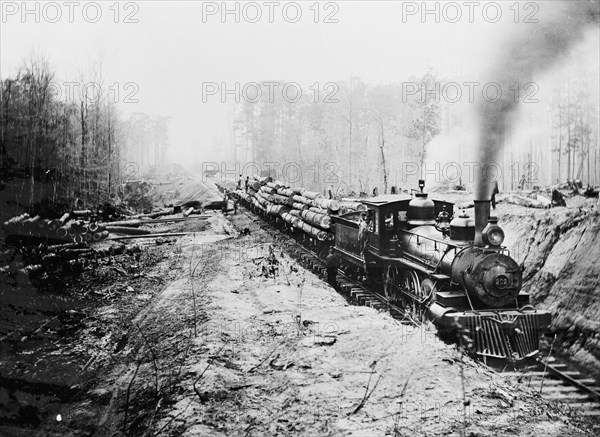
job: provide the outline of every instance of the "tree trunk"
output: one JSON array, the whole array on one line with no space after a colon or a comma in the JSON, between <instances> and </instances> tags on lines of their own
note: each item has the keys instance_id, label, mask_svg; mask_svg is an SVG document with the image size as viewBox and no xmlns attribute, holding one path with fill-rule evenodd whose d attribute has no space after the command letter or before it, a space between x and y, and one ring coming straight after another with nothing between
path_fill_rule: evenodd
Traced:
<instances>
[{"instance_id":1,"label":"tree trunk","mask_svg":"<svg viewBox=\"0 0 600 437\"><path fill-rule=\"evenodd\" d=\"M381 160L383 171L384 194L387 194L388 184L388 179L386 163L385 151L384 146L385 148L385 142L384 129L383 120L380 120L380 133L381 137L380 148Z\"/></svg>"},{"instance_id":2,"label":"tree trunk","mask_svg":"<svg viewBox=\"0 0 600 437\"><path fill-rule=\"evenodd\" d=\"M560 100L560 95L559 97L559 134L558 155L558 179L559 183L562 182L561 169L562 160L561 162L562 153L562 106Z\"/></svg>"}]
</instances>

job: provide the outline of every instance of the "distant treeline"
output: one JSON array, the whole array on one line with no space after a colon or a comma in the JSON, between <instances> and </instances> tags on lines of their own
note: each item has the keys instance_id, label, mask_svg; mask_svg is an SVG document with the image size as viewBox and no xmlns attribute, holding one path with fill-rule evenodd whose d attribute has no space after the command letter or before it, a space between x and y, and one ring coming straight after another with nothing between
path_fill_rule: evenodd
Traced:
<instances>
[{"instance_id":1,"label":"distant treeline","mask_svg":"<svg viewBox=\"0 0 600 437\"><path fill-rule=\"evenodd\" d=\"M28 207L42 199L47 203L94 205L108 201L118 194L118 189L124 178L132 175L131 167L139 171L163 163L168 140L168 117L150 117L142 113L134 113L125 119L119 112L108 92L102 93L103 81L95 77L93 81L97 95L91 97L82 87L74 88L80 92L71 93L66 99L64 93L57 93L54 75L45 61L29 61L12 77L0 80L0 164L3 182L15 178L28 178L28 197L19 199L19 203Z\"/></svg>"},{"instance_id":2,"label":"distant treeline","mask_svg":"<svg viewBox=\"0 0 600 437\"><path fill-rule=\"evenodd\" d=\"M272 104L265 97L258 102L246 101L241 103L233 126L236 145L233 159L238 162L279 163L279 177L285 164L292 162L302 169L301 179L297 183L308 188L320 190L331 185L349 192L369 191L377 186L380 193L389 192L391 186L413 184L420 176L416 175L409 180L399 180L395 167L400 162L409 161L419 163L424 159L427 143L440 132L441 121L440 101L434 95L420 92L422 86L433 88L438 80L431 72L422 77L410 79L411 88L397 84L372 86L355 77L351 81L315 85L303 91L301 99L295 102L276 90ZM289 183L293 169L288 168L290 174L283 176ZM277 89L285 88L285 83Z\"/></svg>"},{"instance_id":3,"label":"distant treeline","mask_svg":"<svg viewBox=\"0 0 600 437\"><path fill-rule=\"evenodd\" d=\"M241 169L261 169L273 176L314 190L323 191L332 185L346 193L371 192L377 186L379 193L389 193L391 187L415 188L423 170L429 171L428 183L440 183L450 188L460 185L470 187L473 182L468 165L478 145L474 140L479 125L473 116L477 111L477 105L471 102L467 88L461 85L462 97L455 100L452 89L444 93L447 84L461 82L428 73L421 77L384 85L370 85L358 78L347 81L316 85L302 90L301 98L295 101L295 93L283 94L286 83L264 82L262 97L256 100L250 86L244 99L238 104L232 129L234 146L232 160L241 164ZM498 158L502 171L499 175L500 190L511 190L522 184L526 188L563 182L567 179L580 179L585 184L600 184L600 146L598 142L598 87L595 67L584 71L573 65L554 76L551 87L545 81L543 90L534 82L526 84L520 96L503 96L520 100L518 118L512 119L508 135L502 139L503 146ZM444 165L449 162L459 163L463 177L451 177L444 172ZM269 85L274 89L271 100L266 98ZM474 95L481 96L483 84L479 84Z\"/></svg>"}]
</instances>

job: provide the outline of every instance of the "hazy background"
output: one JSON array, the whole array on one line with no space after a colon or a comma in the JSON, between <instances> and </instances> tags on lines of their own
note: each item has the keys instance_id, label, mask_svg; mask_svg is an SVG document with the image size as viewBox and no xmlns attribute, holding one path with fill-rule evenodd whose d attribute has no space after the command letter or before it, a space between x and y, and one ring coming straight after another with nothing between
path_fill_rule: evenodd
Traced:
<instances>
[{"instance_id":1,"label":"hazy background","mask_svg":"<svg viewBox=\"0 0 600 437\"><path fill-rule=\"evenodd\" d=\"M469 80L477 80L484 59L489 59L496 51L496 45L511 28L530 24L515 25L511 11L504 7L504 17L497 23L486 22L478 8L471 25L465 15L459 23L435 23L432 15L423 24L419 15L410 17L403 23L401 2L352 1L338 2L337 23L314 23L310 3L303 3L303 17L298 23L287 23L276 10L274 24L264 15L260 23L235 23L230 15L223 24L219 16L211 16L203 24L201 2L147 1L136 3L140 10L133 15L140 23L115 23L108 3L103 6L103 17L96 23L87 23L76 10L72 24L64 14L59 23L35 23L32 15L23 24L20 16L5 17L0 33L1 77L12 75L29 55L45 55L60 80L72 80L101 66L106 83L135 82L140 86L136 96L140 103L120 104L123 111L172 116L170 153L173 160L184 162L210 151L214 135L228 140L232 114L231 104L220 103L215 95L206 103L202 103L201 82L251 82L271 79L298 83L306 88L313 83L335 82L357 76L372 84L404 81L411 75L420 76L429 66L442 75L460 75ZM121 18L134 9L121 10Z\"/></svg>"},{"instance_id":2,"label":"hazy background","mask_svg":"<svg viewBox=\"0 0 600 437\"><path fill-rule=\"evenodd\" d=\"M440 80L471 82L497 79L486 74L491 64L510 66L511 60L504 55L507 41L516 37L523 38L552 19L569 20L569 13L562 2L501 2L502 16L495 22L492 8L484 15L487 2L477 2L470 23L469 8L462 2L456 2L463 16L454 24L444 17L453 18L456 9L443 9L449 2L426 2L432 10L436 3L442 12L437 20L434 14L421 16L422 2L355 1L319 2L319 23L314 22L313 2L300 2L303 17L296 23L287 22L281 13L284 2L275 10L273 23L269 23L267 6L259 2L263 15L258 23L236 22L232 14L222 19L220 14L203 17L203 3L222 7L223 3L180 1L119 2L119 22L115 24L113 2L102 3L102 16L97 23L86 22L80 8L75 10L73 24L68 21L66 6L62 7L63 16L58 23L35 22L35 17L3 14L0 33L0 77L5 78L14 75L25 60L41 56L48 60L56 81L90 80L101 74L105 84L119 84L120 100L117 105L124 116L138 112L159 116L170 116L168 160L187 164L203 161L232 160L234 138L232 126L241 109L231 98L224 103L218 94L202 101L202 82L226 83L228 87L267 80L299 83L305 90L314 83L360 80L370 87L402 82L430 71ZM535 160L546 175L541 180L548 184L555 157L549 151L551 119L548 115L553 93L569 75L598 76L599 37L597 24L585 30L561 60L526 80L535 80L539 87L535 97L540 102L522 106L512 124L511 155L505 159L508 167L514 161ZM452 128L444 128L428 145L427 159L439 162L476 159L477 136L472 118L474 107L463 99L451 112L461 120ZM598 108L598 84L593 79L589 86L592 107ZM130 82L136 83L135 103L122 103L123 98L134 88L124 88ZM227 2L228 8L243 7L244 2ZM326 16L332 12L336 23L324 23ZM8 3L21 8L23 2L3 2L3 13ZM417 14L405 15L406 8L418 8ZM514 156L529 143L528 152ZM137 23L125 23L127 15ZM595 140L597 148L597 125L595 121ZM392 168L398 159L392 154ZM31 10L35 2L25 2Z\"/></svg>"}]
</instances>

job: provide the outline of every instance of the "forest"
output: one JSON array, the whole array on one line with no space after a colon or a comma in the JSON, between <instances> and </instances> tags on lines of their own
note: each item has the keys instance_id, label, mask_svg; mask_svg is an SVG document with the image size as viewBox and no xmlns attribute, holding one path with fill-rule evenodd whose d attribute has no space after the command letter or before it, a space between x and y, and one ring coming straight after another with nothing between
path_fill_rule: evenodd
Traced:
<instances>
[{"instance_id":1,"label":"forest","mask_svg":"<svg viewBox=\"0 0 600 437\"><path fill-rule=\"evenodd\" d=\"M230 142L219 138L217 146L230 150L228 160L250 169L247 173L273 168L275 176L308 188L324 191L332 187L338 195L371 194L376 186L379 193L389 193L392 186L404 189L416 187L418 179L425 177L429 184L470 189L471 181L467 169L477 142L472 103L465 98L453 101L451 96L427 91L462 81L452 78L438 77L432 70L419 77L410 77L404 82L372 85L357 77L335 83L335 87L304 90L301 100L292 102L275 93L273 101L243 101L236 105ZM99 72L86 82L81 76L79 83L93 82L96 86L94 97L84 88L70 97L56 95L56 77L45 60L30 60L14 76L0 80L0 161L3 183L13 177L27 178L26 193L21 192L20 203L29 208L41 199L51 203L79 207L107 202L117 196L124 180L140 178L144 172L169 162L169 116L153 116L140 112L124 113L111 97L110 86ZM509 136L505 137L499 179L500 189L504 191L575 180L594 185L600 183L600 147L598 143L598 84L593 78L594 70L581 74L574 65L560 72L560 80L553 80L551 89L540 92L535 104L523 104Z\"/></svg>"},{"instance_id":2,"label":"forest","mask_svg":"<svg viewBox=\"0 0 600 437\"><path fill-rule=\"evenodd\" d=\"M85 81L83 77L69 83L78 85L92 83L93 87L71 86L72 93L61 92L60 86L65 82L59 81L49 67L48 61L41 59L26 61L14 76L0 80L0 165L3 183L16 178L27 191L17 199L23 208L30 208L42 201L46 204L71 208L83 208L113 201L119 194L120 187L124 180L139 178L143 171L163 165L166 161L169 142L169 117L148 115L140 112L122 113L100 72Z\"/></svg>"},{"instance_id":3,"label":"forest","mask_svg":"<svg viewBox=\"0 0 600 437\"><path fill-rule=\"evenodd\" d=\"M406 81L381 85L371 85L356 77L348 81L339 81L331 99L316 99L314 89L304 90L300 102L292 102L275 93L273 103L263 99L255 103L249 99L238 104L232 130L235 144L231 149L231 160L248 169L274 169L272 176L322 191L332 186L341 195L369 193L376 187L379 193L389 193L392 185L403 189L416 187L418 179L424 177L435 185L441 184L448 188L469 187L473 182L468 176L469 161L473 160L477 137L473 103L466 98L464 89L462 99L443 91L447 84L463 82L453 78L442 78L430 71L420 77L410 77ZM514 190L521 184L526 189L573 180L593 185L600 183L600 147L598 143L598 88L592 72L582 73L572 66L560 72L559 80L553 82L550 89L544 82L526 84L520 98L522 108L514 119L509 135L502 139L504 146L499 165L503 173L497 174L501 190ZM327 95L327 89L321 89L319 95Z\"/></svg>"}]
</instances>

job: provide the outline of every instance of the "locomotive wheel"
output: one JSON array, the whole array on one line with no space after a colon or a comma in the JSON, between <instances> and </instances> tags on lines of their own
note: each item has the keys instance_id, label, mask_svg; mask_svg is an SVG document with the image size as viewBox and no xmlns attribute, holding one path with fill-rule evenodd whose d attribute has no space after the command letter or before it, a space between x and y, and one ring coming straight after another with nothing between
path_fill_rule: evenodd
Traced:
<instances>
[{"instance_id":1,"label":"locomotive wheel","mask_svg":"<svg viewBox=\"0 0 600 437\"><path fill-rule=\"evenodd\" d=\"M421 285L420 280L418 276L414 271L410 270L405 270L402 275L401 283L405 291L419 297L421 296Z\"/></svg>"},{"instance_id":2,"label":"locomotive wheel","mask_svg":"<svg viewBox=\"0 0 600 437\"><path fill-rule=\"evenodd\" d=\"M384 293L389 302L394 303L401 303L402 299L399 290L399 283L400 275L399 271L398 266L394 265L387 265L384 270L383 277L383 281Z\"/></svg>"},{"instance_id":3,"label":"locomotive wheel","mask_svg":"<svg viewBox=\"0 0 600 437\"><path fill-rule=\"evenodd\" d=\"M401 285L404 291L414 296L418 299L422 298L421 297L421 282L418 275L412 270L405 270L402 274L401 281ZM418 320L422 317L422 312L419 305L414 298L405 298L405 303L404 308L410 313Z\"/></svg>"},{"instance_id":4,"label":"locomotive wheel","mask_svg":"<svg viewBox=\"0 0 600 437\"><path fill-rule=\"evenodd\" d=\"M435 301L437 289L435 282L430 279L425 279L421 284L420 292L419 297L421 301Z\"/></svg>"}]
</instances>

